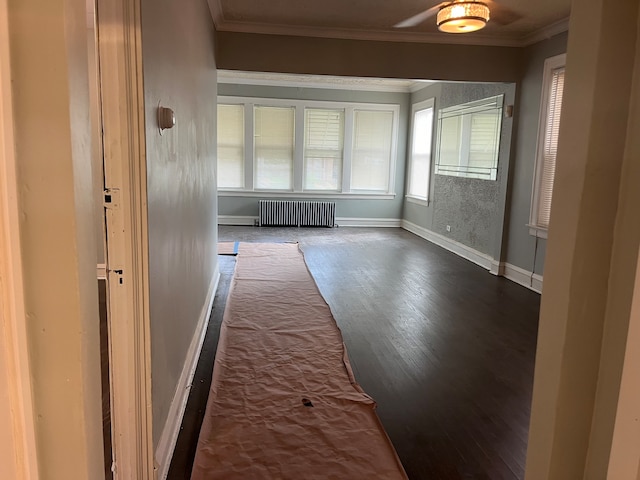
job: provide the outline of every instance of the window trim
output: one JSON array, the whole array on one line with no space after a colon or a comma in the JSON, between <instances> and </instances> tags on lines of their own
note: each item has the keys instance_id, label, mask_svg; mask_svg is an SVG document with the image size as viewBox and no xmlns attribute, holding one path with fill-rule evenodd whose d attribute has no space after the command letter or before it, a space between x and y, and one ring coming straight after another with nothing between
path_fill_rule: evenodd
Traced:
<instances>
[{"instance_id":1,"label":"window trim","mask_svg":"<svg viewBox=\"0 0 640 480\"><path fill-rule=\"evenodd\" d=\"M548 114L551 85L553 77L553 71L566 66L566 53L545 59L543 69L542 89L538 123L537 140L534 168L534 174L531 198L531 203L529 223L526 225L529 229L529 234L533 236L546 239L548 234L548 228L538 225L537 221L539 208L540 192L544 162L544 142L546 131L546 121Z\"/></svg>"},{"instance_id":2,"label":"window trim","mask_svg":"<svg viewBox=\"0 0 640 480\"><path fill-rule=\"evenodd\" d=\"M396 197L396 193L343 193L327 191L326 192L316 191L310 191L299 193L268 190L249 191L227 190L218 190L218 197L242 197L271 198L276 199L280 198L293 197L297 199L317 199L321 198L326 199L343 199L350 198L378 200L388 200Z\"/></svg>"},{"instance_id":3,"label":"window trim","mask_svg":"<svg viewBox=\"0 0 640 480\"><path fill-rule=\"evenodd\" d=\"M385 199L395 198L396 171L398 163L398 137L400 117L400 104L305 100L255 97L225 96L217 96L217 104L228 104L245 105L245 185L242 189L217 188L220 196L251 196L255 194L267 197L284 197L343 198L349 197ZM255 188L254 177L255 151L253 142L254 132L254 106L295 107L294 130L294 169L293 190L263 190ZM304 107L313 108L344 109L345 113L342 184L340 191L303 190L304 160ZM389 165L389 183L387 191L371 190L373 191L350 191L354 127L353 129L354 110L392 111L393 115L391 150Z\"/></svg>"},{"instance_id":4,"label":"window trim","mask_svg":"<svg viewBox=\"0 0 640 480\"><path fill-rule=\"evenodd\" d=\"M428 206L430 203L434 173L434 157L433 153L434 147L434 141L436 138L436 112L435 97L434 97L412 104L410 122L408 135L407 154L407 170L405 190L406 191L405 198L412 203ZM432 127L431 146L429 158L429 174L427 188L427 193L426 197L422 197L409 193L411 178L411 173L413 166L413 150L414 124L415 116L416 112L428 109L432 107Z\"/></svg>"}]
</instances>

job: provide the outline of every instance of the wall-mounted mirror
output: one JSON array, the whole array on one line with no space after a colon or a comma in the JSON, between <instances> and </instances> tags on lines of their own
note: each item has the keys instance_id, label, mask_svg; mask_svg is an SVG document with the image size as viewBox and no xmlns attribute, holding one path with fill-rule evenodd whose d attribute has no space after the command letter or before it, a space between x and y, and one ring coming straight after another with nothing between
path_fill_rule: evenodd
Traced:
<instances>
[{"instance_id":1,"label":"wall-mounted mirror","mask_svg":"<svg viewBox=\"0 0 640 480\"><path fill-rule=\"evenodd\" d=\"M480 100L452 106L440 110L438 114L438 129L435 174L444 175L491 180L496 180L497 176L498 159L503 103L503 95L499 95Z\"/></svg>"}]
</instances>

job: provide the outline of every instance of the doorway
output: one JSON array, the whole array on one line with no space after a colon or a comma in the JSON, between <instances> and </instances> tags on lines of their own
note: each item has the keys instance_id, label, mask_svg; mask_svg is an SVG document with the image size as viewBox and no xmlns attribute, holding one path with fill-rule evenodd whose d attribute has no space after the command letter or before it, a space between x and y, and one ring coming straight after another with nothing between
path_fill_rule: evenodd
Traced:
<instances>
[{"instance_id":1,"label":"doorway","mask_svg":"<svg viewBox=\"0 0 640 480\"><path fill-rule=\"evenodd\" d=\"M92 150L96 229L98 239L98 275L100 299L100 332L105 478L110 479L152 479L154 474L151 410L151 389L148 284L145 144L140 27L140 1L87 0L91 111L93 145Z\"/></svg>"}]
</instances>

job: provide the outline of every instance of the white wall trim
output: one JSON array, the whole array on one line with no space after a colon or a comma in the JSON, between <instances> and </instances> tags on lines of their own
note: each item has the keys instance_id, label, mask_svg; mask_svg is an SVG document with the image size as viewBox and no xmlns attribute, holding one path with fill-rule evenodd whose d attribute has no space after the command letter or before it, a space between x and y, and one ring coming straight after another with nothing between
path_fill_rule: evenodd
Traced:
<instances>
[{"instance_id":1,"label":"white wall trim","mask_svg":"<svg viewBox=\"0 0 640 480\"><path fill-rule=\"evenodd\" d=\"M485 254L444 236L436 233L406 220L402 220L402 228L411 232L484 268L494 275L501 276L530 289L541 294L543 280L542 276L505 262L500 262Z\"/></svg>"},{"instance_id":2,"label":"white wall trim","mask_svg":"<svg viewBox=\"0 0 640 480\"><path fill-rule=\"evenodd\" d=\"M538 293L542 293L543 276L538 274L532 274L532 272L508 263L504 262L501 265L503 272L502 276L510 280Z\"/></svg>"},{"instance_id":3,"label":"white wall trim","mask_svg":"<svg viewBox=\"0 0 640 480\"><path fill-rule=\"evenodd\" d=\"M113 452L115 475L116 479L152 479L154 474L154 459L152 425L151 363L148 253L147 184L144 93L142 73L141 0L98 0L98 42L104 157L105 188L119 194L118 207L106 209L109 334Z\"/></svg>"},{"instance_id":4,"label":"white wall trim","mask_svg":"<svg viewBox=\"0 0 640 480\"><path fill-rule=\"evenodd\" d=\"M34 416L33 393L30 380L31 376L23 285L22 254L19 231L19 208L18 181L14 135L14 126L10 63L8 5L6 0L0 0L0 354L4 358L0 359L1 376L6 382L2 389L6 402L1 408L6 409L6 418L12 424L0 427L0 460L8 477L27 480L37 480L39 476Z\"/></svg>"},{"instance_id":5,"label":"white wall trim","mask_svg":"<svg viewBox=\"0 0 640 480\"><path fill-rule=\"evenodd\" d=\"M383 78L345 77L327 75L295 74L264 72L253 72L219 69L218 74L218 84L258 85L265 86L330 89L360 91L398 93L410 93L426 87L434 82L422 80L412 80Z\"/></svg>"},{"instance_id":6,"label":"white wall trim","mask_svg":"<svg viewBox=\"0 0 640 480\"><path fill-rule=\"evenodd\" d=\"M504 262L500 262L494 259L495 260L492 260L490 269L490 273L496 276L504 276L505 269L504 268Z\"/></svg>"},{"instance_id":7,"label":"white wall trim","mask_svg":"<svg viewBox=\"0 0 640 480\"><path fill-rule=\"evenodd\" d=\"M336 225L342 227L391 227L398 228L402 226L402 219L386 218L372 218L350 217L336 217ZM258 216L244 216L222 215L218 215L218 225L225 225L248 226L254 226L258 220Z\"/></svg>"},{"instance_id":8,"label":"white wall trim","mask_svg":"<svg viewBox=\"0 0 640 480\"><path fill-rule=\"evenodd\" d=\"M209 290L187 353L183 367L169 411L167 419L158 442L155 457L158 468L157 479L166 480L182 422L192 384L193 379L200 355L208 325L220 277L218 264L211 280Z\"/></svg>"},{"instance_id":9,"label":"white wall trim","mask_svg":"<svg viewBox=\"0 0 640 480\"><path fill-rule=\"evenodd\" d=\"M405 199L408 203L412 203L423 206L429 206L429 200L409 195L405 195Z\"/></svg>"},{"instance_id":10,"label":"white wall trim","mask_svg":"<svg viewBox=\"0 0 640 480\"><path fill-rule=\"evenodd\" d=\"M253 191L247 190L243 191L239 190L234 191L230 190L218 190L218 197L236 197L259 198L268 199L266 198L283 199L317 199L321 200L332 199L349 199L372 200L391 200L396 197L396 193L340 193L336 192L332 193L312 192L289 192L267 191Z\"/></svg>"},{"instance_id":11,"label":"white wall trim","mask_svg":"<svg viewBox=\"0 0 640 480\"><path fill-rule=\"evenodd\" d=\"M399 219L336 217L337 225L343 227L381 227L402 228L421 237L486 269L491 273L497 276L501 276L530 289L538 293L542 292L543 276L539 275L505 262L499 262L488 255L478 251L461 243L429 230L406 220ZM240 216L218 215L218 225L254 226L254 222L258 220L258 216Z\"/></svg>"},{"instance_id":12,"label":"white wall trim","mask_svg":"<svg viewBox=\"0 0 640 480\"><path fill-rule=\"evenodd\" d=\"M483 34L445 35L438 33L415 32L397 29L391 30L357 29L320 27L297 25L280 25L254 22L228 21L216 13L212 14L217 31L224 32L294 36L359 40L423 43L445 44L480 45L517 47L523 45L523 40L519 38ZM217 0L209 0L211 5Z\"/></svg>"},{"instance_id":13,"label":"white wall trim","mask_svg":"<svg viewBox=\"0 0 640 480\"><path fill-rule=\"evenodd\" d=\"M567 17L542 28L524 37L521 42L520 46L526 46L534 44L569 30L569 17Z\"/></svg>"},{"instance_id":14,"label":"white wall trim","mask_svg":"<svg viewBox=\"0 0 640 480\"><path fill-rule=\"evenodd\" d=\"M221 4L221 0L208 0L209 9L215 26L224 23L224 19L223 12Z\"/></svg>"},{"instance_id":15,"label":"white wall trim","mask_svg":"<svg viewBox=\"0 0 640 480\"><path fill-rule=\"evenodd\" d=\"M216 30L223 31L256 34L262 34L362 40L421 43L479 45L517 47L527 46L541 41L568 30L569 22L568 17L541 28L527 35L521 37L488 35L482 33L459 35L444 35L437 33L414 32L400 29L389 30L334 28L297 25L285 25L251 22L232 21L226 20L219 0L208 0Z\"/></svg>"},{"instance_id":16,"label":"white wall trim","mask_svg":"<svg viewBox=\"0 0 640 480\"><path fill-rule=\"evenodd\" d=\"M491 270L493 259L492 257L476 250L461 243L429 230L406 220L402 220L402 228L444 248L488 270Z\"/></svg>"},{"instance_id":17,"label":"white wall trim","mask_svg":"<svg viewBox=\"0 0 640 480\"><path fill-rule=\"evenodd\" d=\"M535 225L526 225L529 229L529 234L532 236L540 238L547 239L548 237L548 228L540 227L539 227Z\"/></svg>"},{"instance_id":18,"label":"white wall trim","mask_svg":"<svg viewBox=\"0 0 640 480\"><path fill-rule=\"evenodd\" d=\"M222 215L218 215L218 225L225 225L248 226L254 226L258 220L258 216L244 216Z\"/></svg>"},{"instance_id":19,"label":"white wall trim","mask_svg":"<svg viewBox=\"0 0 640 480\"><path fill-rule=\"evenodd\" d=\"M340 227L375 227L398 228L402 225L402 219L386 218L372 218L350 217L336 217L336 224Z\"/></svg>"}]
</instances>

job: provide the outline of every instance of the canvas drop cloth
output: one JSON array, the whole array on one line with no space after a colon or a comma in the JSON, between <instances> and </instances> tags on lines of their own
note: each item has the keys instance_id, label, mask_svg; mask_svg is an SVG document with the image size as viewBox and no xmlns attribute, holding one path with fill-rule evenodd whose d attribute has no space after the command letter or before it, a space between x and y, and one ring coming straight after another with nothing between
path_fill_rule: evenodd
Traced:
<instances>
[{"instance_id":1,"label":"canvas drop cloth","mask_svg":"<svg viewBox=\"0 0 640 480\"><path fill-rule=\"evenodd\" d=\"M330 311L308 270L298 244L256 244L240 243L236 269L223 319L209 398L199 439L191 480L218 479L289 479L293 480L332 479L407 479L406 474L374 410L375 405L354 380L340 332Z\"/></svg>"}]
</instances>

